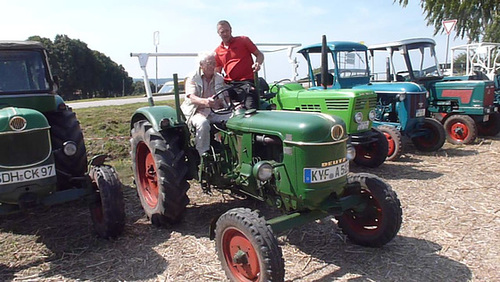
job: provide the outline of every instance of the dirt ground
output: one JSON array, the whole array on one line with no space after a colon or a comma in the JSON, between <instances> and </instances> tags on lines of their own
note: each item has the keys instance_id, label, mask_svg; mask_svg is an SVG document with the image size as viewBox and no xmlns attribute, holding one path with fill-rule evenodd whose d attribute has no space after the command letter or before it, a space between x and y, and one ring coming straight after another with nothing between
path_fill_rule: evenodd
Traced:
<instances>
[{"instance_id":1,"label":"dirt ground","mask_svg":"<svg viewBox=\"0 0 500 282\"><path fill-rule=\"evenodd\" d=\"M323 220L293 229L278 238L283 251L287 281L500 281L500 166L500 137L479 140L475 145L457 146L447 144L436 153L418 153L410 146L405 155L398 162L387 162L377 169L366 169L351 165L352 172L370 172L384 178L397 193L403 207L403 225L397 237L387 245L379 249L360 247L349 242L337 228L334 220ZM246 206L260 210L264 216L270 214L270 210L262 204L246 200L239 200L217 194L211 197L203 194L195 184L189 192L191 201L183 221L177 226L160 229L154 227L146 220L132 184L125 184L124 189L126 200L127 222L123 236L113 241L97 239L92 235L89 212L83 201L1 218L0 229L0 280L30 281L34 280L55 281L91 280L96 281L225 281L226 279L216 255L213 241L208 239L208 226L212 216L233 207Z\"/></svg>"}]
</instances>

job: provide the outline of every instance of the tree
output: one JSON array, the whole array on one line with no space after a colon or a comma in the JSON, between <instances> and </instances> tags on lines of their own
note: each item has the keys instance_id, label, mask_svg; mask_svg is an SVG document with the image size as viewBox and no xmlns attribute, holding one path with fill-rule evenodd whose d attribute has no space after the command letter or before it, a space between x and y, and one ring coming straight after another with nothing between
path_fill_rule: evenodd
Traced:
<instances>
[{"instance_id":1,"label":"tree","mask_svg":"<svg viewBox=\"0 0 500 282\"><path fill-rule=\"evenodd\" d=\"M425 14L427 25L434 25L434 35L444 31L442 23L443 20L457 19L457 23L455 27L456 31L456 37L467 38L469 42L500 42L500 27L499 0L420 0L420 4ZM393 0L405 8L410 0Z\"/></svg>"},{"instance_id":2,"label":"tree","mask_svg":"<svg viewBox=\"0 0 500 282\"><path fill-rule=\"evenodd\" d=\"M47 38L42 38L39 36L32 36L27 39L41 42L47 50L53 74L59 76L59 94L66 100L71 100L75 98L75 94L79 94L80 98L103 97L110 97L121 96L132 93L133 89L133 80L124 69L122 65L118 65L108 57L98 51L94 51L88 48L87 44L79 40L72 39L65 35L56 35L54 42Z\"/></svg>"}]
</instances>

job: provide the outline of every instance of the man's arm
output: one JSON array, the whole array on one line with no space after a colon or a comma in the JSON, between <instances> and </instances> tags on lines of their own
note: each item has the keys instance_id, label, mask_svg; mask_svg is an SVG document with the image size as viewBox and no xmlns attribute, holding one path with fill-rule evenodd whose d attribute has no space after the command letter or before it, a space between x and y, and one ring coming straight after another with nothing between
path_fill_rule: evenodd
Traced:
<instances>
[{"instance_id":1,"label":"man's arm","mask_svg":"<svg viewBox=\"0 0 500 282\"><path fill-rule=\"evenodd\" d=\"M256 57L256 61L253 65L252 67L254 71L255 72L259 71L264 61L264 54L258 49L256 49L252 54Z\"/></svg>"}]
</instances>

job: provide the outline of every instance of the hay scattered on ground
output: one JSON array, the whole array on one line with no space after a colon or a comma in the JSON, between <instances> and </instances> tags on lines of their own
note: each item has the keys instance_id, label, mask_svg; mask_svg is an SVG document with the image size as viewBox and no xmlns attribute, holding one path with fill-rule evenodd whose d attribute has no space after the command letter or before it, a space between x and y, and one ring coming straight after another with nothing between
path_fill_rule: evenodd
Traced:
<instances>
[{"instance_id":1,"label":"hay scattered on ground","mask_svg":"<svg viewBox=\"0 0 500 282\"><path fill-rule=\"evenodd\" d=\"M498 281L500 276L500 207L498 203L500 196L500 137L482 140L470 146L454 146L447 144L436 153L417 153L410 147L400 161L386 163L374 170L351 166L353 172L371 172L385 179L397 193L403 206L403 224L398 236L387 245L379 249L364 248L350 243L338 229L334 220L330 218L293 229L278 238L285 258L286 281L346 281L350 280L375 281ZM230 208L244 205L261 211L266 216L273 212L261 203L235 199L216 193L212 198L202 193L194 184L189 193L191 201L184 219L179 225L170 228L160 229L151 226L145 218L134 190L129 186L125 187L127 222L124 235L113 241L96 239L91 233L90 217L84 202L78 202L0 218L0 280L30 281L35 280L58 281L92 280L181 281L226 281L214 249L214 242L208 239L208 226L212 215Z\"/></svg>"}]
</instances>

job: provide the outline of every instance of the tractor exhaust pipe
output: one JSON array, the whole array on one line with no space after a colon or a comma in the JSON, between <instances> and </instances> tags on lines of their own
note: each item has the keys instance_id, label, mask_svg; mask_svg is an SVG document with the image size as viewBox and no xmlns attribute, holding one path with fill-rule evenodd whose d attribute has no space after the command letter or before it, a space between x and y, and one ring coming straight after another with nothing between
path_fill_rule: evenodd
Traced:
<instances>
[{"instance_id":1,"label":"tractor exhaust pipe","mask_svg":"<svg viewBox=\"0 0 500 282\"><path fill-rule=\"evenodd\" d=\"M321 57L321 83L324 89L327 89L327 84L328 78L327 80L328 70L328 59L326 35L323 35L322 38Z\"/></svg>"},{"instance_id":2,"label":"tractor exhaust pipe","mask_svg":"<svg viewBox=\"0 0 500 282\"><path fill-rule=\"evenodd\" d=\"M174 72L173 76L174 88L175 104L177 116L177 123L185 122L186 121L184 116L181 110L180 103L179 91L178 82L178 74Z\"/></svg>"}]
</instances>

